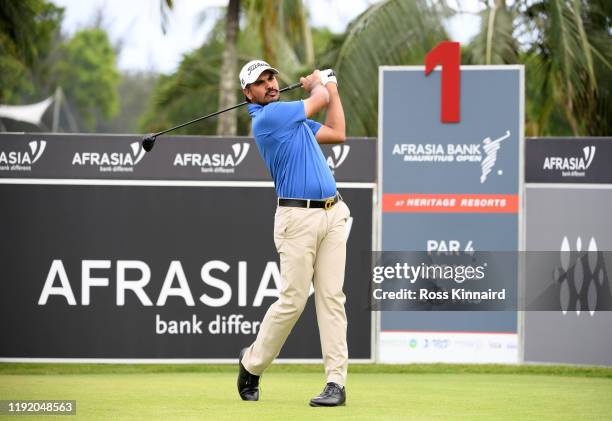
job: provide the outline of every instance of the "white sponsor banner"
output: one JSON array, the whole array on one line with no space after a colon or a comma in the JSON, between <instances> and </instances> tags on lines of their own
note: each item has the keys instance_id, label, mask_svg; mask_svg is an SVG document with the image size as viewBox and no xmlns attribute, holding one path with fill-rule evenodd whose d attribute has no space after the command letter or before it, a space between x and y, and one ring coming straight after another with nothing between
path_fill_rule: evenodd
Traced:
<instances>
[{"instance_id":1,"label":"white sponsor banner","mask_svg":"<svg viewBox=\"0 0 612 421\"><path fill-rule=\"evenodd\" d=\"M514 364L518 363L518 335L513 333L446 332L381 331L380 336L380 361L387 363L503 363Z\"/></svg>"}]
</instances>

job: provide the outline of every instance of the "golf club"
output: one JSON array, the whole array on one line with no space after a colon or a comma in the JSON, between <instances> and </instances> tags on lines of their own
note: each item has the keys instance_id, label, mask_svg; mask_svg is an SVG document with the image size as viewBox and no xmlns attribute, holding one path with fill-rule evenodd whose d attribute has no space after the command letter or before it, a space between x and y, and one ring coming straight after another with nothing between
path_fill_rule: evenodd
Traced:
<instances>
[{"instance_id":1,"label":"golf club","mask_svg":"<svg viewBox=\"0 0 612 421\"><path fill-rule=\"evenodd\" d=\"M246 101L243 102L225 109L221 110L215 112L195 119L165 130L156 133L152 133L147 135L143 137L142 144L143 149L147 152L153 149L155 143L156 137L194 123L217 115L227 111L229 111L247 104L250 102ZM303 85L299 82L279 90L279 93L295 89L300 87Z\"/></svg>"}]
</instances>

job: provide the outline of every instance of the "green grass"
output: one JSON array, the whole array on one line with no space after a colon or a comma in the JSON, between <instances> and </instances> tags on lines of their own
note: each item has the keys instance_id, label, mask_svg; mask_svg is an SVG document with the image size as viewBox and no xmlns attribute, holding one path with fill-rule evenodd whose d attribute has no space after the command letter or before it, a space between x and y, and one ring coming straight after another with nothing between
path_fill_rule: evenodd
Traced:
<instances>
[{"instance_id":1,"label":"green grass","mask_svg":"<svg viewBox=\"0 0 612 421\"><path fill-rule=\"evenodd\" d=\"M235 390L235 367L214 365L158 365L0 364L0 399L77 399L77 419L95 420L122 419L184 419L231 420L248 419L258 421L270 419L291 420L332 419L336 420L431 419L556 419L611 419L612 412L612 370L604 368L553 366L438 365L364 365L352 365L347 386L348 405L340 408L310 408L306 402L321 391L324 380L321 366L273 365L262 378L262 400L258 402L241 402Z\"/></svg>"},{"instance_id":2,"label":"green grass","mask_svg":"<svg viewBox=\"0 0 612 421\"><path fill-rule=\"evenodd\" d=\"M612 367L563 365L538 365L480 364L351 364L349 370L351 374L381 374L385 373L398 374L523 374L612 378ZM61 363L56 364L42 363L0 363L0 375L5 374L115 374L144 373L233 373L237 370L235 364L83 364ZM319 364L273 364L265 373L323 373L323 366Z\"/></svg>"}]
</instances>

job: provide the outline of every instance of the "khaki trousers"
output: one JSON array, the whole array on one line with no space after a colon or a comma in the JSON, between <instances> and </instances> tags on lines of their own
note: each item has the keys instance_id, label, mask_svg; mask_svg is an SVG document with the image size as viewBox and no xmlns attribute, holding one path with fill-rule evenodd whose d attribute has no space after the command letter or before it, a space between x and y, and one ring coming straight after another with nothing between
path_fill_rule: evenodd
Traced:
<instances>
[{"instance_id":1,"label":"khaki trousers","mask_svg":"<svg viewBox=\"0 0 612 421\"><path fill-rule=\"evenodd\" d=\"M305 307L309 294L311 281L315 292L315 304L323 358L327 381L345 385L348 361L348 354L346 338L347 322L344 306L345 300L343 289L346 254L346 238L345 225L350 215L349 207L342 201L338 201L330 210L312 208L278 207L275 215L274 238L276 247L280 257L280 267L283 283L278 300L270 306L262 322L256 339L243 356L242 363L251 374L261 375L278 355L290 332Z\"/></svg>"}]
</instances>

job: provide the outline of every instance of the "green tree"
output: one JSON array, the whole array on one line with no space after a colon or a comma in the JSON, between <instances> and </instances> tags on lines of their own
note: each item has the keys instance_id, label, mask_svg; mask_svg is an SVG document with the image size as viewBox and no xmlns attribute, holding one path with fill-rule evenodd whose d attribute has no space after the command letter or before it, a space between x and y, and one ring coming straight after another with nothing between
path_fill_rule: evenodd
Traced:
<instances>
[{"instance_id":1,"label":"green tree","mask_svg":"<svg viewBox=\"0 0 612 421\"><path fill-rule=\"evenodd\" d=\"M450 13L443 5L425 0L387 0L373 5L351 22L345 34L333 40L330 50L321 62L327 67L333 67L339 75L339 87L347 121L347 135L352 136L377 136L378 128L378 66L383 65L402 65L415 64L422 65L425 54L439 42L448 38L441 22Z\"/></svg>"},{"instance_id":2,"label":"green tree","mask_svg":"<svg viewBox=\"0 0 612 421\"><path fill-rule=\"evenodd\" d=\"M157 83L150 108L140 121L142 131L153 132L235 104L243 98L238 81L236 60L243 62L256 58L263 58L282 71L280 76L281 84L293 83L298 75L313 68L314 49L322 50L330 35L329 31L317 31L315 36L306 23L307 16L300 0L285 1L275 0L243 0L240 14L245 17L242 31L237 24L235 7L218 20L201 48L185 56L177 72L169 76L162 76ZM250 127L248 114L243 110L237 110L206 121L180 129L177 133L192 134L247 135ZM266 56L263 46L269 45L261 39L271 33L276 34L268 40L274 43L270 51L277 53L273 56ZM225 116L231 119L237 119L236 131L226 129L232 126L221 126L220 118ZM228 36L228 26L239 31L236 37ZM279 9L283 12L270 16L266 11ZM231 71L227 70L223 63L234 63ZM287 98L296 98L297 92L292 92ZM227 45L236 43L235 51ZM308 38L307 42L299 42L302 37ZM264 27L272 32L263 32ZM267 16L264 25L263 16ZM164 1L164 8L169 5ZM289 60L284 62L281 57ZM234 7L237 2L229 6Z\"/></svg>"},{"instance_id":3,"label":"green tree","mask_svg":"<svg viewBox=\"0 0 612 421\"><path fill-rule=\"evenodd\" d=\"M237 64L238 64L237 51L241 6L240 0L229 0L225 15L224 48L222 52L222 57L219 69L220 76L218 80L219 91L217 96L219 109L228 108L236 103L238 95L233 82L237 79L238 75ZM222 135L233 136L237 134L237 115L235 110L217 116L217 134ZM165 34L165 28L167 24L167 11L173 8L173 0L160 0L160 9L162 20L162 29ZM159 93L155 96L162 102L166 102L163 98L163 94ZM146 116L142 121L146 125L149 120ZM169 80L162 79L159 83L169 83Z\"/></svg>"},{"instance_id":4,"label":"green tree","mask_svg":"<svg viewBox=\"0 0 612 421\"><path fill-rule=\"evenodd\" d=\"M222 54L222 62L220 70L219 97L219 109L224 109L233 106L237 101L238 96L235 87L235 82L238 78L237 61L237 54L239 27L240 9L240 0L229 0L225 21L225 29L224 48ZM237 115L235 110L221 114L218 118L217 133L219 135L235 136L237 133Z\"/></svg>"},{"instance_id":5,"label":"green tree","mask_svg":"<svg viewBox=\"0 0 612 421\"><path fill-rule=\"evenodd\" d=\"M118 109L118 95L117 88L120 81L120 76L116 66L116 56L105 31L101 29L86 29L78 32L69 40L61 46L60 57L55 64L52 73L54 82L63 88L69 100L74 107L88 129L94 129L97 121L101 118L108 119L115 115Z\"/></svg>"},{"instance_id":6,"label":"green tree","mask_svg":"<svg viewBox=\"0 0 612 421\"><path fill-rule=\"evenodd\" d=\"M255 58L262 58L280 70L279 78L282 83L289 84L295 82L296 75L312 70L315 63L315 57L312 31L308 23L308 14L302 0L249 0L248 5L244 34L251 34L254 46L249 50L245 50L248 59Z\"/></svg>"},{"instance_id":7,"label":"green tree","mask_svg":"<svg viewBox=\"0 0 612 421\"><path fill-rule=\"evenodd\" d=\"M45 76L43 65L46 57L50 54L52 43L58 34L63 14L63 9L43 0L0 0L0 103L19 103L30 98L35 92L37 76Z\"/></svg>"},{"instance_id":8,"label":"green tree","mask_svg":"<svg viewBox=\"0 0 612 421\"><path fill-rule=\"evenodd\" d=\"M224 46L220 68L218 105L220 110L234 105L243 94L235 87L238 79L238 57L246 61L256 58L262 58L281 70L280 79L287 84L294 80L295 75L303 73L305 69L312 69L314 61L314 54L312 34L308 21L308 16L302 0L242 0L229 0L226 10L224 24L225 30L222 36ZM217 134L231 136L237 134L237 111L231 111L217 116ZM246 23L242 34L248 34L245 40L240 41L240 17L243 6L246 11ZM172 1L160 0L160 7L162 11L172 8ZM249 46L249 48L240 48L240 44Z\"/></svg>"},{"instance_id":9,"label":"green tree","mask_svg":"<svg viewBox=\"0 0 612 421\"><path fill-rule=\"evenodd\" d=\"M480 31L462 52L463 64L526 64L527 84L527 135L610 135L612 118L611 92L612 86L612 3L608 0L496 0L484 1ZM378 65L423 64L424 55L439 42L447 38L441 23L453 13L443 2L432 2L424 0L385 0L371 6L350 24L347 32L333 41L331 49L324 58L325 63L334 67L340 76L340 87L348 123L348 134L375 136L377 132Z\"/></svg>"},{"instance_id":10,"label":"green tree","mask_svg":"<svg viewBox=\"0 0 612 421\"><path fill-rule=\"evenodd\" d=\"M507 6L505 0L495 0L492 6L487 8L480 14L481 18L481 27L479 32L474 38L470 44L468 49L469 53L469 61L475 64L509 64L518 62L518 42L514 36L514 22L518 14L518 4L516 3L511 7Z\"/></svg>"},{"instance_id":11,"label":"green tree","mask_svg":"<svg viewBox=\"0 0 612 421\"><path fill-rule=\"evenodd\" d=\"M203 46L192 52L185 55L177 71L173 74L160 76L156 85L147 110L140 120L140 128L142 132L156 132L196 117L217 111L219 102L219 83L220 79L219 70L222 60L222 54L225 47L224 40L224 19L220 19L215 25ZM217 120L212 118L177 130L174 134L216 134ZM237 132L244 135L248 133L248 115L244 112L238 112ZM238 79L233 80L233 88L237 90Z\"/></svg>"},{"instance_id":12,"label":"green tree","mask_svg":"<svg viewBox=\"0 0 612 421\"><path fill-rule=\"evenodd\" d=\"M612 34L611 20L612 3L607 0L517 0L511 5L505 0L496 0L491 4L483 2L486 6L482 14L481 31L468 46L470 62L476 64L510 64L520 62L525 63L527 68L527 135L610 135L611 124L610 107L610 83L612 67Z\"/></svg>"},{"instance_id":13,"label":"green tree","mask_svg":"<svg viewBox=\"0 0 612 421\"><path fill-rule=\"evenodd\" d=\"M304 67L312 67L314 60L314 54L312 36L307 20L307 14L302 0L245 0L246 14L245 34L254 39L256 45L247 50L242 50L247 60L261 57L282 71L280 79L287 83ZM240 49L239 40L240 26L239 28L241 4L240 0L229 0L226 13L223 57L220 74L219 97L219 108L223 109L235 104L238 98L242 96L236 88L236 81L238 77L238 58ZM217 135L236 135L236 110L219 115Z\"/></svg>"},{"instance_id":14,"label":"green tree","mask_svg":"<svg viewBox=\"0 0 612 421\"><path fill-rule=\"evenodd\" d=\"M142 116L149 106L156 83L160 75L150 73L140 72L122 72L121 79L118 89L120 95L119 110L113 118L109 120L100 119L96 125L96 132L103 133L138 133L139 127L139 117Z\"/></svg>"}]
</instances>

